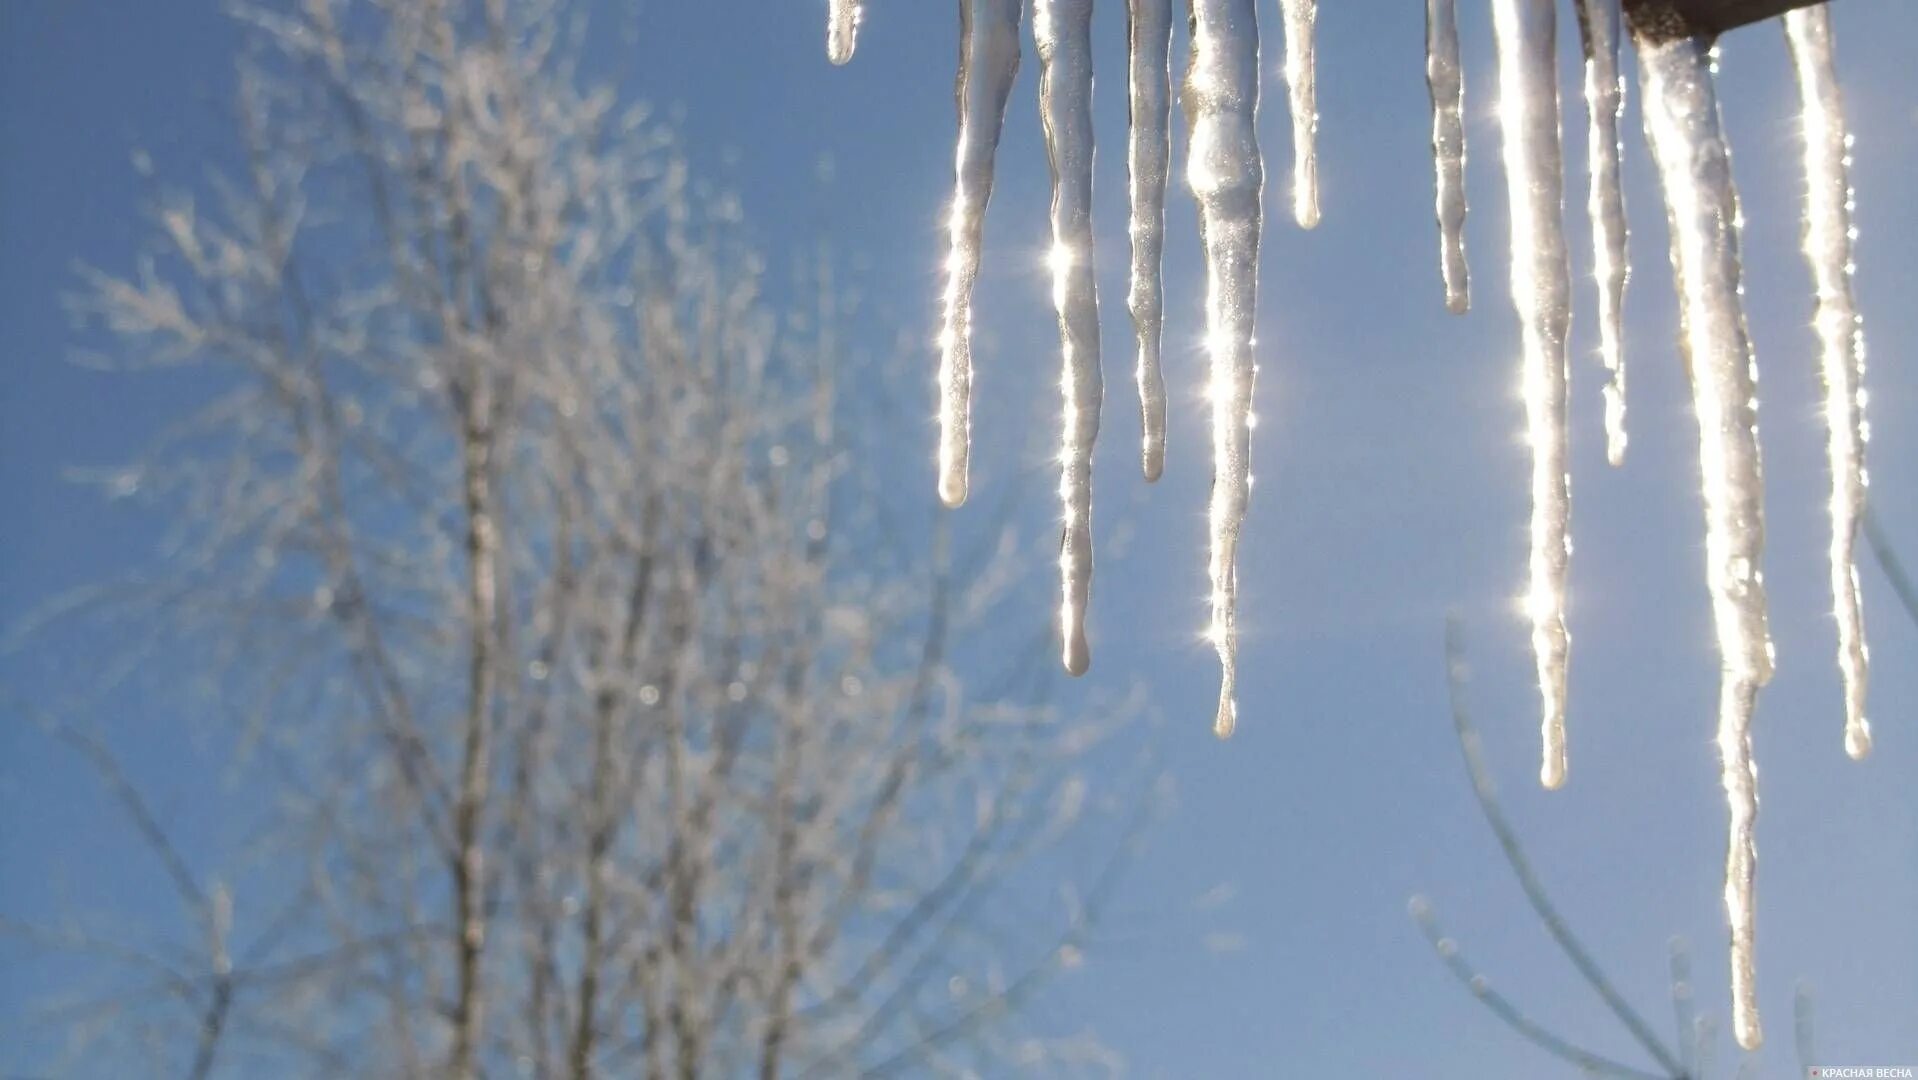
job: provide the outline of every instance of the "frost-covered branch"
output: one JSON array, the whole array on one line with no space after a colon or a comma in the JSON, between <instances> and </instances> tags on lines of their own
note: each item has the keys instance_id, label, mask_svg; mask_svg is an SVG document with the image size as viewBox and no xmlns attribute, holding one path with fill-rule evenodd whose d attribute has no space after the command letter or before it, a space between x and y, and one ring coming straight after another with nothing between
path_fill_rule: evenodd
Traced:
<instances>
[{"instance_id":1,"label":"frost-covered branch","mask_svg":"<svg viewBox=\"0 0 1918 1080\"><path fill-rule=\"evenodd\" d=\"M897 534L933 517L869 427L842 422L890 394L881 365L843 343L844 316L823 254L789 283L769 278L734 198L696 179L670 126L580 83L571 13L562 0L278 0L240 5L239 169L156 199L154 249L129 272L92 271L76 304L109 358L134 372L191 371L210 401L102 485L151 507L168 525L164 572L62 616L110 619L114 633L217 690L216 733L251 762L249 871L236 874L231 975L204 985L191 967L163 992L199 1002L183 1023L155 1026L197 1074L539 1076L793 1075L815 1063L854 1073L901 1061L933 1071L1046 1067L1045 1039L1023 1035L1018 1008L1042 979L995 980L996 971L1052 970L1063 942L1084 947L1090 903L1007 929L988 923L998 901L1046 880L1038 857L1072 836L1125 845L1133 792L1088 799L1082 762L1138 706L1126 699L1068 715L1021 669L972 671L967 629L1022 619L1035 639L1049 633L1050 605L1017 604L1019 534L1003 527L979 560L927 558ZM955 998L954 979L994 993Z\"/></svg>"}]
</instances>

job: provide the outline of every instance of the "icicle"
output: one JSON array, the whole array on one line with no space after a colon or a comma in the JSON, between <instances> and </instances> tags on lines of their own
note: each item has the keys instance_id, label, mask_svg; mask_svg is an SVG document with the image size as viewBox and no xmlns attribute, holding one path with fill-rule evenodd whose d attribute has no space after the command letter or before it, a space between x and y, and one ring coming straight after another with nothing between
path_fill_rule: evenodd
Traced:
<instances>
[{"instance_id":1,"label":"icicle","mask_svg":"<svg viewBox=\"0 0 1918 1080\"><path fill-rule=\"evenodd\" d=\"M1062 582L1061 628L1064 666L1071 675L1083 674L1090 662L1084 623L1093 570L1091 539L1091 468L1103 394L1091 224L1093 162L1091 28L1092 0L1037 0L1034 16L1035 43L1041 66L1040 105L1053 183L1051 215L1053 244L1050 257L1054 303L1061 327L1063 409L1060 488L1064 520L1060 559Z\"/></svg>"},{"instance_id":2,"label":"icicle","mask_svg":"<svg viewBox=\"0 0 1918 1080\"><path fill-rule=\"evenodd\" d=\"M955 191L948 221L949 249L942 326L940 330L938 484L939 494L947 506L958 507L968 498L971 381L971 302L980 259L984 214L992 193L995 158L1007 103L1019 63L1019 23L1022 0L961 0L961 49L956 93L959 119L955 169Z\"/></svg>"},{"instance_id":3,"label":"icicle","mask_svg":"<svg viewBox=\"0 0 1918 1080\"><path fill-rule=\"evenodd\" d=\"M844 65L850 61L854 53L859 25L863 14L861 0L829 0L827 53L829 61L836 65Z\"/></svg>"},{"instance_id":4,"label":"icicle","mask_svg":"<svg viewBox=\"0 0 1918 1080\"><path fill-rule=\"evenodd\" d=\"M1503 133L1503 155L1511 212L1512 251L1510 261L1512 292L1522 325L1523 353L1522 387L1533 459L1530 579L1527 602L1543 706L1541 783L1549 789L1562 785L1566 773L1565 718L1568 635L1565 622L1565 591L1570 556L1566 344L1570 318L1569 266L1561 222L1563 190L1555 58L1555 0L1495 0L1493 7L1499 62L1499 109Z\"/></svg>"},{"instance_id":5,"label":"icicle","mask_svg":"<svg viewBox=\"0 0 1918 1080\"><path fill-rule=\"evenodd\" d=\"M1854 760L1867 756L1871 748L1870 728L1864 713L1868 662L1854 554L1856 536L1865 503L1867 479L1863 458L1868 431L1863 412L1864 341L1852 290L1853 254L1852 193L1848 177L1850 146L1835 76L1828 11L1823 5L1789 12L1784 21L1803 102L1807 204L1803 241L1817 290L1816 328L1822 345L1829 466L1832 475L1830 569L1839 636L1839 665L1843 678L1846 703L1845 747Z\"/></svg>"},{"instance_id":6,"label":"icicle","mask_svg":"<svg viewBox=\"0 0 1918 1080\"><path fill-rule=\"evenodd\" d=\"M1293 208L1298 225L1307 229L1315 228L1320 219L1317 169L1316 136L1317 129L1315 28L1317 13L1317 0L1281 0L1286 43L1285 68L1293 133L1294 169Z\"/></svg>"},{"instance_id":7,"label":"icicle","mask_svg":"<svg viewBox=\"0 0 1918 1080\"><path fill-rule=\"evenodd\" d=\"M1595 273L1599 287L1598 314L1602 360L1609 376L1604 392L1607 461L1614 467L1622 464L1627 444L1625 421L1626 375L1622 350L1624 293L1628 277L1627 232L1620 173L1622 152L1619 126L1623 105L1623 86L1619 66L1621 16L1619 0L1579 0L1578 10L1585 61L1584 79L1588 116L1589 215L1593 224Z\"/></svg>"},{"instance_id":8,"label":"icicle","mask_svg":"<svg viewBox=\"0 0 1918 1080\"><path fill-rule=\"evenodd\" d=\"M1163 315L1162 269L1165 197L1169 156L1169 57L1172 11L1171 0L1129 0L1129 135L1128 168L1130 187L1131 286L1128 300L1137 338L1136 374L1142 414L1142 469L1145 480L1156 481L1162 473L1165 450L1166 398L1161 362Z\"/></svg>"},{"instance_id":9,"label":"icicle","mask_svg":"<svg viewBox=\"0 0 1918 1080\"><path fill-rule=\"evenodd\" d=\"M1706 529L1707 574L1722 665L1718 744L1730 818L1725 894L1730 930L1734 1033L1740 1046L1752 1051L1763 1041L1755 997L1753 960L1756 787L1750 728L1757 691L1771 676L1772 661L1760 560L1763 546L1762 473L1756 425L1756 372L1742 306L1738 236L1739 210L1713 82L1714 57L1707 43L1682 37L1662 42L1641 41L1639 53L1645 88L1644 117L1667 208L1682 325L1681 338L1692 381L1699 426Z\"/></svg>"},{"instance_id":10,"label":"icicle","mask_svg":"<svg viewBox=\"0 0 1918 1080\"><path fill-rule=\"evenodd\" d=\"M1469 277L1464 246L1464 229L1467 207L1463 178L1466 146L1462 121L1463 85L1456 15L1456 0L1427 0L1427 76L1433 115L1432 139L1436 184L1436 214L1441 236L1441 267L1448 311L1461 314L1469 309Z\"/></svg>"},{"instance_id":11,"label":"icicle","mask_svg":"<svg viewBox=\"0 0 1918 1080\"><path fill-rule=\"evenodd\" d=\"M1237 612L1236 552L1250 485L1248 437L1256 366L1253 354L1264 167L1257 140L1256 115L1259 99L1259 48L1255 0L1192 0L1191 56L1184 99L1189 129L1188 181L1199 204L1201 233L1207 267L1206 310L1214 473L1208 517L1211 618L1208 633L1222 664L1222 685L1214 732L1227 738L1235 727Z\"/></svg>"}]
</instances>

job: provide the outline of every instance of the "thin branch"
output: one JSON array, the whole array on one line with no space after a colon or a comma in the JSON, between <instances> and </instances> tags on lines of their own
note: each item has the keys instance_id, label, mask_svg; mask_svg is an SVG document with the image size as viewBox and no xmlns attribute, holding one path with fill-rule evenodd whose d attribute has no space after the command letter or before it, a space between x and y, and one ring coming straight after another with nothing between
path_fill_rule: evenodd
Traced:
<instances>
[{"instance_id":1,"label":"thin branch","mask_svg":"<svg viewBox=\"0 0 1918 1080\"><path fill-rule=\"evenodd\" d=\"M1517 835L1502 810L1480 750L1480 740L1465 703L1463 683L1466 666L1462 630L1456 617L1447 617L1445 632L1448 694L1457 738L1472 784L1474 796L1505 857L1534 911L1563 953L1636 1041L1671 1075L1685 1076L1682 1065L1639 1014L1628 1004L1558 912L1534 870Z\"/></svg>"},{"instance_id":2,"label":"thin branch","mask_svg":"<svg viewBox=\"0 0 1918 1080\"><path fill-rule=\"evenodd\" d=\"M1408 904L1409 911L1450 973L1497 1017L1523 1038L1544 1050L1593 1074L1642 1080L1674 1080L1670 1074L1649 1073L1613 1060L1573 1044L1522 1014L1510 1001L1491 987L1488 979L1471 967L1454 940L1444 934L1428 901L1419 895Z\"/></svg>"},{"instance_id":3,"label":"thin branch","mask_svg":"<svg viewBox=\"0 0 1918 1080\"><path fill-rule=\"evenodd\" d=\"M1080 948L1097 926L1106 905L1117 890L1138 841L1153 810L1152 799L1140 799L1135 813L1089 889L1080 909L1044 957L1017 976L1003 990L983 1000L952 1021L924 1036L914 1045L861 1072L860 1077L875 1080L903 1072L927 1054L970 1033L989 1020L1023 1006L1062 965L1064 957Z\"/></svg>"},{"instance_id":4,"label":"thin branch","mask_svg":"<svg viewBox=\"0 0 1918 1080\"><path fill-rule=\"evenodd\" d=\"M235 987L230 975L222 974L215 982L210 999L203 1014L193 1062L188 1074L191 1080L207 1080L213 1070L235 996Z\"/></svg>"},{"instance_id":5,"label":"thin branch","mask_svg":"<svg viewBox=\"0 0 1918 1080\"><path fill-rule=\"evenodd\" d=\"M1673 937L1670 948L1671 994L1674 1012L1675 1030L1684 1074L1693 1076L1700 1075L1696 1051L1697 1023L1692 982L1692 971L1689 951L1683 937Z\"/></svg>"},{"instance_id":6,"label":"thin branch","mask_svg":"<svg viewBox=\"0 0 1918 1080\"><path fill-rule=\"evenodd\" d=\"M1918 591L1883 531L1874 512L1868 506L1863 516L1864 531L1869 546L1891 585L1906 614L1914 623L1918 625Z\"/></svg>"},{"instance_id":7,"label":"thin branch","mask_svg":"<svg viewBox=\"0 0 1918 1080\"><path fill-rule=\"evenodd\" d=\"M1802 1073L1810 1077L1817 1056L1815 1050L1815 1018L1812 988L1801 980L1794 988L1794 1044L1798 1062Z\"/></svg>"}]
</instances>

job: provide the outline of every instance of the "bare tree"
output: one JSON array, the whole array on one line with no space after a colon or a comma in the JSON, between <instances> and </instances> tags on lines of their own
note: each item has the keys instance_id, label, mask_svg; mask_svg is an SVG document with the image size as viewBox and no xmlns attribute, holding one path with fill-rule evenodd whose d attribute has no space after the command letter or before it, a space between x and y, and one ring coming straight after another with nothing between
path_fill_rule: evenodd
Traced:
<instances>
[{"instance_id":1,"label":"bare tree","mask_svg":"<svg viewBox=\"0 0 1918 1080\"><path fill-rule=\"evenodd\" d=\"M918 500L894 506L887 473L842 418L887 391L841 349L828 259L802 273L816 310L783 312L765 296L763 259L744 239L736 203L691 181L670 127L580 84L576 32L561 0L292 0L240 8L248 32L235 101L245 165L200 195L160 198L156 250L131 276L92 275L80 306L132 367L194 367L219 395L111 484L154 501L175 524L167 575L101 592L122 627L136 610L170 647L204 643L234 744L275 792L248 870L223 885L191 868L100 741L62 718L43 722L87 753L168 869L204 947L154 950L91 933L55 939L112 956L142 978L104 1000L71 1002L54 1019L119 1032L135 991L160 1001L144 1065L192 1076L829 1076L1109 1065L1095 1043L1039 1038L1009 1021L1047 974L1075 961L1119 858L1092 865L1079 895L1021 867L1093 820L1121 852L1140 790L1095 799L1077 770L1127 704L1076 721L1043 704L1045 624L999 686L971 691L948 654L959 628L1008 611L1009 544L953 566L941 524L930 560L918 557Z\"/></svg>"}]
</instances>

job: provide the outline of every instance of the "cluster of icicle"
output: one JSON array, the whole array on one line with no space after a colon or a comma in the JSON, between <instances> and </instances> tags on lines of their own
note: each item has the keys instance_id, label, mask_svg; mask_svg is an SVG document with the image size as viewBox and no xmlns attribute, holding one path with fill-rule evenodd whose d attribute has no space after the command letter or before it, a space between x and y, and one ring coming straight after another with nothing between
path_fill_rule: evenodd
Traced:
<instances>
[{"instance_id":1,"label":"cluster of icicle","mask_svg":"<svg viewBox=\"0 0 1918 1080\"><path fill-rule=\"evenodd\" d=\"M1716 43L1694 37L1642 35L1637 39L1645 128L1666 206L1686 361L1695 398L1707 533L1707 578L1722 661L1718 741L1730 818L1725 897L1730 927L1735 1037L1748 1050L1761 1042L1753 973L1756 777L1750 729L1758 691L1771 677L1773 661L1762 575L1763 483L1757 427L1756 368L1742 304L1738 201L1714 86ZM1555 56L1555 0L1493 0L1503 152L1512 219L1511 288L1523 331L1522 386L1533 457L1530 583L1527 602L1543 702L1541 781L1557 788L1565 779L1566 624L1565 585L1570 554L1566 342L1570 311L1570 271L1561 221L1563 177ZM1853 551L1865 496L1862 327L1853 301L1849 146L1835 81L1828 12L1818 5L1782 17L1803 98L1807 200L1804 248L1814 276L1832 482L1830 563L1846 709L1845 747L1854 759L1868 754L1871 735L1863 712L1867 661ZM1608 460L1620 465L1625 451L1625 369L1621 348L1626 232L1620 181L1623 28L1619 0L1576 0L1585 60L1590 193L1601 359L1608 374L1604 405ZM1428 0L1428 61L1443 281L1448 305L1457 312L1468 305L1464 249L1462 86L1453 0Z\"/></svg>"},{"instance_id":2,"label":"cluster of icicle","mask_svg":"<svg viewBox=\"0 0 1918 1080\"><path fill-rule=\"evenodd\" d=\"M1725 891L1731 934L1735 1037L1748 1050L1761 1042L1753 982L1756 777L1749 730L1758 691L1770 678L1773 662L1761 568L1763 483L1756 423L1756 369L1742 305L1738 202L1714 87L1715 43L1655 34L1637 38L1645 130L1660 177L1700 440L1709 589L1723 665L1718 740L1731 821ZM1569 640L1565 609L1570 552L1567 349L1573 282L1562 222L1564 185L1556 60L1557 0L1493 0L1503 158L1511 214L1510 287L1523 332L1521 383L1533 465L1527 606L1542 698L1543 785L1558 788L1566 776L1565 712ZM1257 0L1188 0L1191 49L1183 95L1189 138L1186 180L1198 204L1207 278L1205 310L1214 477L1209 514L1210 639L1223 667L1216 733L1229 736L1236 723L1237 544L1249 492L1257 282L1264 166L1255 126L1261 90ZM1065 668L1078 675L1090 664L1084 621L1091 580L1091 464L1103 394L1090 220L1092 162L1090 0L1030 0L1040 77L1040 108L1053 178L1050 265L1061 339L1061 628ZM1846 705L1845 748L1856 759L1871 748L1864 703L1867 660L1853 550L1865 499L1862 331L1853 299L1849 146L1834 75L1828 13L1819 5L1783 16L1803 103L1807 197L1804 248L1815 279L1832 484L1830 566ZM1023 0L962 0L955 177L939 353L938 492L953 507L968 497L971 301L999 137L1019 58ZM1166 396L1160 365L1164 207L1168 182L1172 0L1128 0L1131 289L1145 479L1157 480L1164 465ZM1589 184L1608 461L1621 465L1627 446L1622 311L1629 264L1620 171L1622 0L1574 0L1585 58ZM1427 0L1427 62L1445 306L1468 310L1462 71L1454 0ZM1317 224L1315 0L1281 0L1294 148L1293 211L1300 226ZM830 0L828 51L835 64L850 60L860 17L860 0Z\"/></svg>"},{"instance_id":3,"label":"cluster of icicle","mask_svg":"<svg viewBox=\"0 0 1918 1080\"><path fill-rule=\"evenodd\" d=\"M1208 513L1210 613L1208 635L1223 670L1215 731L1225 737L1236 727L1237 549L1249 491L1257 279L1265 169L1255 126L1261 90L1257 0L1189 0L1190 58L1183 94L1189 137L1186 180L1198 204L1208 282L1205 319L1215 480ZM1061 339L1061 636L1064 667L1080 675L1091 663L1084 625L1092 577L1092 460L1103 394L1090 217L1093 161L1091 24L1093 0L1031 0L1032 32L1040 67L1040 110L1052 176L1050 268ZM995 156L1017 67L1025 0L959 0L961 34L957 97L959 121L941 324L938 335L938 491L946 505L958 507L969 495L972 293L980 263L983 216L992 192ZM1131 274L1128 304L1136 332L1136 377L1141 413L1141 468L1146 481L1158 480L1164 467L1167 398L1160 362L1163 321L1161 266L1170 159L1171 45L1175 0L1129 0L1128 132ZM1293 206L1298 223L1308 228L1318 223L1314 38L1317 0L1282 0L1295 154ZM835 63L849 59L859 18L856 0L832 0L827 48Z\"/></svg>"}]
</instances>

